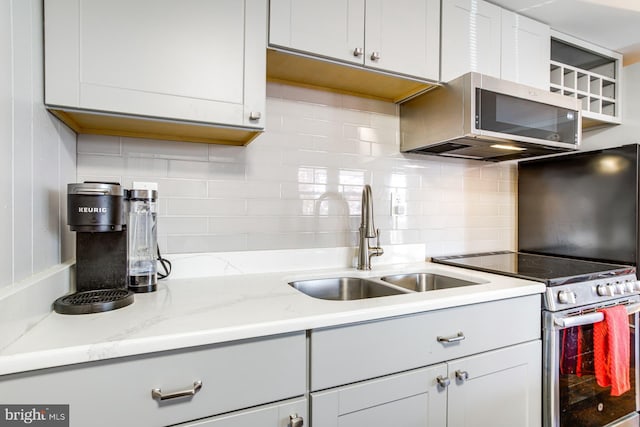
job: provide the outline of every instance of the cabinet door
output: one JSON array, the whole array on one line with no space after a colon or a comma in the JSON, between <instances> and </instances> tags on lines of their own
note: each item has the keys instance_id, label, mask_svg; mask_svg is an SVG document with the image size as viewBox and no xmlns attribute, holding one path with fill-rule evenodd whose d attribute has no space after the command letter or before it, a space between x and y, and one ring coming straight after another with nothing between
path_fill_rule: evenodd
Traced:
<instances>
[{"instance_id":1,"label":"cabinet door","mask_svg":"<svg viewBox=\"0 0 640 427\"><path fill-rule=\"evenodd\" d=\"M365 65L369 67L383 70L427 79L438 80L439 72L440 0L397 0L392 2L384 0L366 0L365 46Z\"/></svg>"},{"instance_id":2,"label":"cabinet door","mask_svg":"<svg viewBox=\"0 0 640 427\"><path fill-rule=\"evenodd\" d=\"M280 46L313 54L352 63L363 64L364 44L365 0L327 0L323 1L309 0L270 0L270 15L269 44L276 46ZM357 48L362 53L355 54Z\"/></svg>"},{"instance_id":3,"label":"cabinet door","mask_svg":"<svg viewBox=\"0 0 640 427\"><path fill-rule=\"evenodd\" d=\"M446 377L446 364L420 369L325 391L311 394L312 427L390 427L441 427L446 425L446 389L438 387L437 376Z\"/></svg>"},{"instance_id":4,"label":"cabinet door","mask_svg":"<svg viewBox=\"0 0 640 427\"><path fill-rule=\"evenodd\" d=\"M58 0L45 2L46 76L46 104L51 107L65 107L112 113L219 124L259 127L260 122L250 120L249 111L264 112L264 87L266 32L266 4L264 0L182 0L109 0Z\"/></svg>"},{"instance_id":5,"label":"cabinet door","mask_svg":"<svg viewBox=\"0 0 640 427\"><path fill-rule=\"evenodd\" d=\"M471 71L478 72L499 78L500 74L501 18L501 8L481 0L448 0L442 2L441 67L441 80L447 82L461 75Z\"/></svg>"},{"instance_id":6,"label":"cabinet door","mask_svg":"<svg viewBox=\"0 0 640 427\"><path fill-rule=\"evenodd\" d=\"M549 26L531 19L503 9L502 14L502 43L501 74L502 78L546 90L549 90L549 69L548 65L550 58L550 30Z\"/></svg>"},{"instance_id":7,"label":"cabinet door","mask_svg":"<svg viewBox=\"0 0 640 427\"><path fill-rule=\"evenodd\" d=\"M307 420L307 401L304 397L299 399L277 403L234 413L178 425L181 427L290 427L292 419L304 422Z\"/></svg>"},{"instance_id":8,"label":"cabinet door","mask_svg":"<svg viewBox=\"0 0 640 427\"><path fill-rule=\"evenodd\" d=\"M481 426L504 427L537 427L541 425L541 341L536 341L457 360L449 363L449 376L451 383L448 389L448 427L472 427Z\"/></svg>"}]
</instances>

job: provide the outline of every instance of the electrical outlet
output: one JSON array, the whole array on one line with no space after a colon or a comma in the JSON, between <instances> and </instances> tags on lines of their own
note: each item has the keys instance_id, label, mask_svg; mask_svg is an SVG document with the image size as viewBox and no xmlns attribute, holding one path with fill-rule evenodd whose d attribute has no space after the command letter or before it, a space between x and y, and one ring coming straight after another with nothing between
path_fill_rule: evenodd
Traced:
<instances>
[{"instance_id":1,"label":"electrical outlet","mask_svg":"<svg viewBox=\"0 0 640 427\"><path fill-rule=\"evenodd\" d=\"M400 194L396 193L391 193L391 216L403 216L407 214L406 212L407 208L406 202Z\"/></svg>"}]
</instances>

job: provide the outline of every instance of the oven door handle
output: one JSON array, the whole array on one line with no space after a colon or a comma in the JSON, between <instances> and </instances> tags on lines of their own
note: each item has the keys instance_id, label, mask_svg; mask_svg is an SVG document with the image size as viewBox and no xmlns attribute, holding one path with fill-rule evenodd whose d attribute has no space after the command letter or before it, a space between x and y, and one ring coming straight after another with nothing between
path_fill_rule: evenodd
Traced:
<instances>
[{"instance_id":1,"label":"oven door handle","mask_svg":"<svg viewBox=\"0 0 640 427\"><path fill-rule=\"evenodd\" d=\"M603 313L595 312L581 315L554 319L555 325L562 328L566 328L585 325L597 323L603 321L604 317Z\"/></svg>"},{"instance_id":2,"label":"oven door handle","mask_svg":"<svg viewBox=\"0 0 640 427\"><path fill-rule=\"evenodd\" d=\"M604 314L600 312L594 312L590 313L576 316L572 316L563 318L558 318L554 319L555 325L562 328L566 328L585 325L592 324L600 322L604 320ZM640 312L640 303L634 303L625 306L629 315L634 314Z\"/></svg>"},{"instance_id":3,"label":"oven door handle","mask_svg":"<svg viewBox=\"0 0 640 427\"><path fill-rule=\"evenodd\" d=\"M628 314L630 315L636 313L640 312L640 303L634 303L626 306Z\"/></svg>"}]
</instances>

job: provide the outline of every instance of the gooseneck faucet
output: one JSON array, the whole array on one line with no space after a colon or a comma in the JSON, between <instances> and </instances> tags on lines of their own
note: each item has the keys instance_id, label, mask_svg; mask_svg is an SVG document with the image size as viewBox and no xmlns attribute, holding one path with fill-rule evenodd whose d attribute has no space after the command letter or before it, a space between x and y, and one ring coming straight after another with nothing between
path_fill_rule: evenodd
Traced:
<instances>
[{"instance_id":1,"label":"gooseneck faucet","mask_svg":"<svg viewBox=\"0 0 640 427\"><path fill-rule=\"evenodd\" d=\"M384 252L379 241L379 230L375 229L373 217L373 206L370 185L364 185L362 196L361 219L361 223L359 229L359 238L358 261L357 269L362 270L371 270L371 257L376 256L381 256ZM369 247L369 238L377 238L376 246Z\"/></svg>"}]
</instances>

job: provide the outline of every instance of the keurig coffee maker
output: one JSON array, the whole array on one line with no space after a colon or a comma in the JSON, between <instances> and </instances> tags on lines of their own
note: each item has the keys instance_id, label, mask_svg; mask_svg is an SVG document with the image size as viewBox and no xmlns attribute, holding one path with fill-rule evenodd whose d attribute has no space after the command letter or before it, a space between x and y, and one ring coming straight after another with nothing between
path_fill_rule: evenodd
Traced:
<instances>
[{"instance_id":1,"label":"keurig coffee maker","mask_svg":"<svg viewBox=\"0 0 640 427\"><path fill-rule=\"evenodd\" d=\"M76 292L57 299L54 303L55 312L66 314L82 314L108 311L127 306L134 301L133 293L128 290L127 255L127 230L124 205L124 189L117 183L91 182L68 184L68 224L71 230L76 232Z\"/></svg>"}]
</instances>

